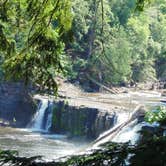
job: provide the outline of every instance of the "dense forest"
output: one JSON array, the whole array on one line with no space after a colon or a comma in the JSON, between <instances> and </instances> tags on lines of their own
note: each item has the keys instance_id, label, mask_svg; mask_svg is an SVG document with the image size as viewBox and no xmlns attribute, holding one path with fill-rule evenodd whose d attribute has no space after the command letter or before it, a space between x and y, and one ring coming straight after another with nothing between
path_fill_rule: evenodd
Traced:
<instances>
[{"instance_id":1,"label":"dense forest","mask_svg":"<svg viewBox=\"0 0 166 166\"><path fill-rule=\"evenodd\" d=\"M94 80L109 87L112 86L134 84L137 82L153 82L157 80L164 80L166 76L166 32L165 28L166 18L166 5L165 0L159 0L149 3L147 1L127 0L122 1L112 0L73 0L72 2L65 0L55 2L44 0L40 2L33 0L28 1L24 0L21 1L17 0L11 1L3 0L0 3L0 46L1 56L0 60L1 64L1 80L6 79L23 80L26 82L37 83L43 87L47 86L48 88L57 87L54 78L58 75L66 76L69 80L78 82L85 87L95 87L90 80Z\"/></svg>"},{"instance_id":2,"label":"dense forest","mask_svg":"<svg viewBox=\"0 0 166 166\"><path fill-rule=\"evenodd\" d=\"M166 37L165 34L165 24L166 10L165 1L157 1L150 6L141 13L135 10L136 5L136 1L124 0L126 1L120 1L112 0L114 1L104 0L103 3L103 9L101 4L94 0L88 1L74 1L73 12L74 13L73 18L72 30L74 35L74 42L67 47L67 52L70 56L70 59L72 72L71 78L77 78L84 84L89 76L101 83L109 86L114 85L121 85L136 82L143 82L154 81L157 79L164 79L166 76L166 65L165 42Z\"/></svg>"},{"instance_id":3,"label":"dense forest","mask_svg":"<svg viewBox=\"0 0 166 166\"><path fill-rule=\"evenodd\" d=\"M126 165L146 166L166 165L165 157L166 135L166 90L166 0L0 0L0 142L0 165L8 163L12 165L58 165L62 166L75 165L81 166ZM88 93L102 90L101 85L113 92L116 87L127 87L125 93L113 94L103 92L99 93ZM145 90L129 87L135 87L141 83L145 85L151 83L151 88ZM130 137L133 133L134 137L125 142L118 142L119 136ZM164 81L164 86L156 90L153 85ZM100 143L97 149L91 147L102 140L109 138L106 142ZM61 93L57 94L60 79L62 83ZM85 154L77 155L82 150L78 148L81 144ZM41 159L45 154L51 161ZM134 144L130 143L136 138L135 134L139 135ZM23 150L23 156L19 158L20 149ZM63 162L57 160L65 154ZM87 145L91 151L85 152ZM22 82L29 86L28 90ZM86 147L82 145L86 139ZM11 149L5 151L6 147Z\"/></svg>"}]
</instances>

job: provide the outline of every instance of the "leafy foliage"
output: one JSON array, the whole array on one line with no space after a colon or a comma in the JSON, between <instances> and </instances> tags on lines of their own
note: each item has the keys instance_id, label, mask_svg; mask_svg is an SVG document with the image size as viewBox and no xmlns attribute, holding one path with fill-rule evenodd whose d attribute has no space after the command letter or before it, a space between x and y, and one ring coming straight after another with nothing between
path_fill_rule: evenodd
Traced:
<instances>
[{"instance_id":1,"label":"leafy foliage","mask_svg":"<svg viewBox=\"0 0 166 166\"><path fill-rule=\"evenodd\" d=\"M11 1L5 0L0 2L0 43L1 43L0 48L1 53L4 58L3 68L4 68L6 78L9 79L19 80L23 80L27 83L37 83L43 88L47 87L49 89L53 88L56 92L57 87L55 77L58 73L62 72L61 57L64 53L64 35L67 33L71 26L71 20L72 18L70 1L64 0L42 0L38 1L30 0L31 1L23 0L19 0Z\"/></svg>"},{"instance_id":2,"label":"leafy foliage","mask_svg":"<svg viewBox=\"0 0 166 166\"><path fill-rule=\"evenodd\" d=\"M110 2L109 0L100 1L94 0L86 1L82 1L74 0L73 3L73 13L74 11L72 29L74 42L68 44L67 53L70 57L71 61L71 66L70 71L74 75L70 79L75 79L80 81L80 83L88 85L88 81L86 75L90 75L94 79L99 82L108 86L115 85L129 84L133 82L143 82L156 81L157 78L162 79L165 75L165 50L164 52L165 44L165 36L164 24L165 16L164 9L165 3L159 0L155 2L149 1L133 1L125 0L124 2L115 0ZM78 60L81 60L83 64L76 65ZM102 12L102 5L104 8L104 12ZM139 11L143 12L136 12L135 8ZM91 85L90 80L89 85Z\"/></svg>"},{"instance_id":3,"label":"leafy foliage","mask_svg":"<svg viewBox=\"0 0 166 166\"><path fill-rule=\"evenodd\" d=\"M136 9L140 11L143 11L146 5L148 4L148 6L150 2L151 4L152 0L137 0L137 2Z\"/></svg>"},{"instance_id":4,"label":"leafy foliage","mask_svg":"<svg viewBox=\"0 0 166 166\"><path fill-rule=\"evenodd\" d=\"M87 78L87 74L97 81L107 86L118 85L125 85L134 82L147 82L165 78L166 72L165 68L166 63L166 32L165 27L166 19L165 0L159 0L155 1L147 0L126 0L122 1L114 0L80 0L42 0L38 1L34 0L16 0L12 1L6 0L0 2L0 60L2 74L6 79L13 80L22 80L28 83L33 83L39 85L41 89L47 88L57 90L57 87L55 79L57 75L65 75L71 80L78 81L83 84L89 85L94 84Z\"/></svg>"},{"instance_id":5,"label":"leafy foliage","mask_svg":"<svg viewBox=\"0 0 166 166\"><path fill-rule=\"evenodd\" d=\"M157 107L152 111L147 112L145 118L146 121L150 123L157 122L162 123L160 124L165 124L166 122L166 107L164 106L159 106Z\"/></svg>"}]
</instances>

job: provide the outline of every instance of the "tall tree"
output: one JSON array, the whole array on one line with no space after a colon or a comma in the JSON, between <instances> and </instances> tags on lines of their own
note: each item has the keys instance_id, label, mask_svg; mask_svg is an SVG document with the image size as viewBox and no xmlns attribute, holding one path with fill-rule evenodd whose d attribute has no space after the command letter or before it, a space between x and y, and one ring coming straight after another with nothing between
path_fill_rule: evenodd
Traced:
<instances>
[{"instance_id":1,"label":"tall tree","mask_svg":"<svg viewBox=\"0 0 166 166\"><path fill-rule=\"evenodd\" d=\"M72 17L71 12L71 5L69 0L38 0L40 1L32 0L15 0L11 1L7 0L2 0L0 3L0 48L1 54L4 58L4 65L5 75L8 79L12 79L23 80L27 83L27 82L36 83L43 87L53 88L55 91L57 87L55 79L54 78L58 72L62 71L61 62L61 55L63 54L64 46L64 40L63 38L71 26L71 21Z\"/></svg>"}]
</instances>

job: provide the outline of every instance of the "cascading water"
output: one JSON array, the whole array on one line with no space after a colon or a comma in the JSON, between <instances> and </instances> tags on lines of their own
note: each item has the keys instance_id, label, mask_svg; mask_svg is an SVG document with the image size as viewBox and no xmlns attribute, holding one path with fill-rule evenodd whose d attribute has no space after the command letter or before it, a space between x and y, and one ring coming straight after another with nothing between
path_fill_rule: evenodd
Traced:
<instances>
[{"instance_id":1,"label":"cascading water","mask_svg":"<svg viewBox=\"0 0 166 166\"><path fill-rule=\"evenodd\" d=\"M139 116L140 115L142 114L144 110L142 110L142 106L140 105L138 105L132 113L133 114L125 113L120 113L118 116L117 124L114 127L100 135L98 139L96 140L95 141L93 146L94 148L98 147L102 144L107 142L111 140L111 141L118 142L122 142L133 141L130 143L134 143L137 141L138 137L137 130L138 132L141 128L141 125L136 123Z\"/></svg>"},{"instance_id":2,"label":"cascading water","mask_svg":"<svg viewBox=\"0 0 166 166\"><path fill-rule=\"evenodd\" d=\"M113 134L117 131L120 126L124 124L129 117L129 113L123 112L125 113L120 113L117 118L117 121L114 127L113 127L101 134L100 135L95 142L93 146L95 148L96 148L100 145L110 140L112 136L110 133L114 133Z\"/></svg>"},{"instance_id":3,"label":"cascading water","mask_svg":"<svg viewBox=\"0 0 166 166\"><path fill-rule=\"evenodd\" d=\"M52 119L53 115L52 108L53 103L51 102L49 102L48 107L49 107L48 112L48 114L46 118L45 130L48 132L50 129L52 125Z\"/></svg>"},{"instance_id":4,"label":"cascading water","mask_svg":"<svg viewBox=\"0 0 166 166\"><path fill-rule=\"evenodd\" d=\"M137 141L139 138L140 134L137 132L140 131L143 125L143 123L139 123L138 124L137 119L133 121L128 125L121 130L112 140L113 142L117 142L122 143L129 142L129 140L131 144L134 145Z\"/></svg>"},{"instance_id":5,"label":"cascading water","mask_svg":"<svg viewBox=\"0 0 166 166\"><path fill-rule=\"evenodd\" d=\"M33 128L39 130L43 129L43 125L42 127L45 112L48 107L48 100L44 99L42 99L41 104L40 102L39 107L36 114L34 118L34 123L32 127Z\"/></svg>"},{"instance_id":6,"label":"cascading water","mask_svg":"<svg viewBox=\"0 0 166 166\"><path fill-rule=\"evenodd\" d=\"M51 103L48 99L42 98L36 98L40 100L40 102L36 113L33 118L31 122L28 126L29 127L34 131L40 131L49 132L50 129L52 124L52 101Z\"/></svg>"}]
</instances>

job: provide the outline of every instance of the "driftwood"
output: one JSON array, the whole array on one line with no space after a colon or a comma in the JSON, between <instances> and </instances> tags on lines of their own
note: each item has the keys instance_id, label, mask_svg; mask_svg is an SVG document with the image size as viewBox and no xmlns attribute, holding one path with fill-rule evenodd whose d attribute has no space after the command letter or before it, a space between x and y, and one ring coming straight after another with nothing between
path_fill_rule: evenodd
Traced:
<instances>
[{"instance_id":1,"label":"driftwood","mask_svg":"<svg viewBox=\"0 0 166 166\"><path fill-rule=\"evenodd\" d=\"M94 79L88 75L86 75L88 79L97 85L104 89L113 94L115 94L119 93L117 90L113 89L111 89L102 84Z\"/></svg>"},{"instance_id":2,"label":"driftwood","mask_svg":"<svg viewBox=\"0 0 166 166\"><path fill-rule=\"evenodd\" d=\"M129 124L135 120L139 117L144 115L145 111L144 107L142 105L138 105L140 106L137 106L133 112L133 114L126 120L127 121L119 125L113 129L111 130L101 137L100 137L93 142L94 145L100 145L100 141L101 141L106 138L109 137L110 142L121 130L121 129L125 127Z\"/></svg>"}]
</instances>

